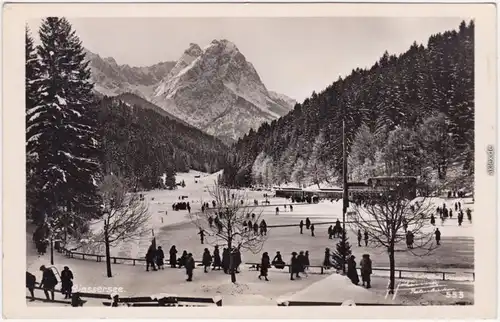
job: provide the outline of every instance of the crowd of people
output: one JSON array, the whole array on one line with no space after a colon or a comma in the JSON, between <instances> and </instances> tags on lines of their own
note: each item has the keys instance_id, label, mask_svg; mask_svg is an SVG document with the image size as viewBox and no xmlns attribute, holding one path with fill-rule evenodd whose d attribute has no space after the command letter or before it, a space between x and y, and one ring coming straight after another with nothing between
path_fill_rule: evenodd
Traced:
<instances>
[{"instance_id":1,"label":"crowd of people","mask_svg":"<svg viewBox=\"0 0 500 322\"><path fill-rule=\"evenodd\" d=\"M47 300L54 300L55 293L55 289L59 282L54 272L53 267L48 268L44 264L39 268L42 273L42 279L38 286L43 289L43 290ZM61 293L65 295L64 299L71 299L74 275L68 266L64 266L64 270L60 273L61 287ZM26 286L31 294L30 302L35 300L34 290L37 284L35 275L27 271L26 272Z\"/></svg>"},{"instance_id":2,"label":"crowd of people","mask_svg":"<svg viewBox=\"0 0 500 322\"><path fill-rule=\"evenodd\" d=\"M222 270L224 273L229 274L233 271L239 274L239 267L241 264L241 255L240 250L235 247L230 248L223 248L221 255L218 245L214 246L213 254L211 254L208 248L204 249L200 266L204 266L204 272L208 274L210 266L214 270ZM196 262L192 253L189 253L184 249L180 257L177 256L178 251L174 244L169 251L169 264L171 268L185 268L188 281L192 281L193 275L193 271L196 266ZM156 247L152 244L149 248L146 254L146 271L148 271L151 266L153 272L164 268L164 261L165 257L161 246Z\"/></svg>"}]
</instances>

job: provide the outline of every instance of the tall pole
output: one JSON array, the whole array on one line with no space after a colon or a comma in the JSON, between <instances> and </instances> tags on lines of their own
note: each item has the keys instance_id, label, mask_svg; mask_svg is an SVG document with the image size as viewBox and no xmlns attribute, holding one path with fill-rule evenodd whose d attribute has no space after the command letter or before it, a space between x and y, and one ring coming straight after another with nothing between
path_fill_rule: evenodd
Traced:
<instances>
[{"instance_id":1,"label":"tall pole","mask_svg":"<svg viewBox=\"0 0 500 322\"><path fill-rule=\"evenodd\" d=\"M347 170L347 159L345 131L345 120L343 118L342 127L342 134L343 164L343 207L342 238L343 247L346 248L346 237L345 228L346 214L349 203L348 202L348 193ZM343 261L342 270L345 275L346 271L346 255L344 250L343 254ZM345 118L345 114L344 117Z\"/></svg>"}]
</instances>

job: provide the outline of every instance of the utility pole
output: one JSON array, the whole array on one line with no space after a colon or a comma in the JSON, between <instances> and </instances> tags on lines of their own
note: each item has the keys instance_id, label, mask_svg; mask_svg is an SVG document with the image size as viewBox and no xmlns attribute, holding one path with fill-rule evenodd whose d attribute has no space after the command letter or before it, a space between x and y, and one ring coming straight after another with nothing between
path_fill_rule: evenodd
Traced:
<instances>
[{"instance_id":1,"label":"utility pole","mask_svg":"<svg viewBox=\"0 0 500 322\"><path fill-rule=\"evenodd\" d=\"M348 196L347 167L347 154L346 149L347 151L345 132L345 116L344 114L342 125L342 132L343 158L343 208L342 235L342 239L343 247L346 248L346 236L345 227L346 215L347 209L349 205ZM344 250L343 255L343 261L342 270L345 275L346 271L346 256Z\"/></svg>"}]
</instances>

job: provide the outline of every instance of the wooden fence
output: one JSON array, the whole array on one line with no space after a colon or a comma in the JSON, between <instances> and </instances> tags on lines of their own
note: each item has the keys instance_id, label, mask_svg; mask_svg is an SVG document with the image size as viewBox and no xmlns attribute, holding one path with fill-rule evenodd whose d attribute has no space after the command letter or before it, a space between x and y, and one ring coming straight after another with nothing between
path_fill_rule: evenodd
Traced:
<instances>
[{"instance_id":1,"label":"wooden fence","mask_svg":"<svg viewBox=\"0 0 500 322\"><path fill-rule=\"evenodd\" d=\"M464 272L442 271L414 270L408 269L404 269L396 268L395 271L397 274L397 278L401 279L404 278L403 273L416 273L426 275L442 275L441 279L444 281L447 275L455 275L459 274L470 275L472 276L472 281L475 281L475 272ZM79 258L83 260L92 259L96 260L97 262L101 262L105 259L105 255L95 254L90 254L70 251L65 249L61 249L68 258ZM119 257L111 256L111 260L113 264L118 264L130 262L134 265L138 262L142 263L146 262L145 258L133 258ZM315 268L320 268L320 274L324 274L325 268L320 265L311 265L308 267ZM376 267L371 269L374 271L381 271L388 272L391 270L388 268L376 268ZM252 265L258 270L261 263L247 262L246 265ZM195 261L196 264L201 264L201 261ZM289 264L285 264L286 267L289 267ZM167 264L166 267L170 267ZM406 276L407 279L410 276Z\"/></svg>"},{"instance_id":2,"label":"wooden fence","mask_svg":"<svg viewBox=\"0 0 500 322\"><path fill-rule=\"evenodd\" d=\"M118 297L118 303L124 304L128 306L205 306L209 305L222 306L222 297L207 298L203 297L190 297L170 296L158 297L150 296L148 297ZM37 301L47 302L63 304L74 306L83 306L87 301L83 299L98 299L109 300L101 303L105 306L111 306L113 302L108 302L113 299L111 294L81 292L73 292L70 300L49 299L42 297L38 297L35 295L34 300ZM35 286L35 290L43 291L43 287ZM63 293L59 290L54 288L53 293ZM32 299L31 296L26 296L26 299ZM51 291L48 291L50 296Z\"/></svg>"}]
</instances>

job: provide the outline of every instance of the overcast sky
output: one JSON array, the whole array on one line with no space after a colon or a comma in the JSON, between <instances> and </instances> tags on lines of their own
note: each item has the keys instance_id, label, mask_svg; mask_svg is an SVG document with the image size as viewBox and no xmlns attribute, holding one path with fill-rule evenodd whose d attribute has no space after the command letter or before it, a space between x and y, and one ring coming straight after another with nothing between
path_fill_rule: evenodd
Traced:
<instances>
[{"instance_id":1,"label":"overcast sky","mask_svg":"<svg viewBox=\"0 0 500 322\"><path fill-rule=\"evenodd\" d=\"M346 76L353 69L359 67L370 67L386 51L397 54L406 51L413 42L427 44L428 37L432 34L458 28L461 18L377 18L329 17L327 18L84 18L69 19L85 47L103 57L113 57L120 64L127 64L133 66L147 66L163 61L176 61L191 42L199 44L202 48L214 39L227 39L235 43L239 49L254 66L268 89L285 94L301 102L314 91L319 92L341 76ZM33 32L38 31L39 21L28 21Z\"/></svg>"}]
</instances>

